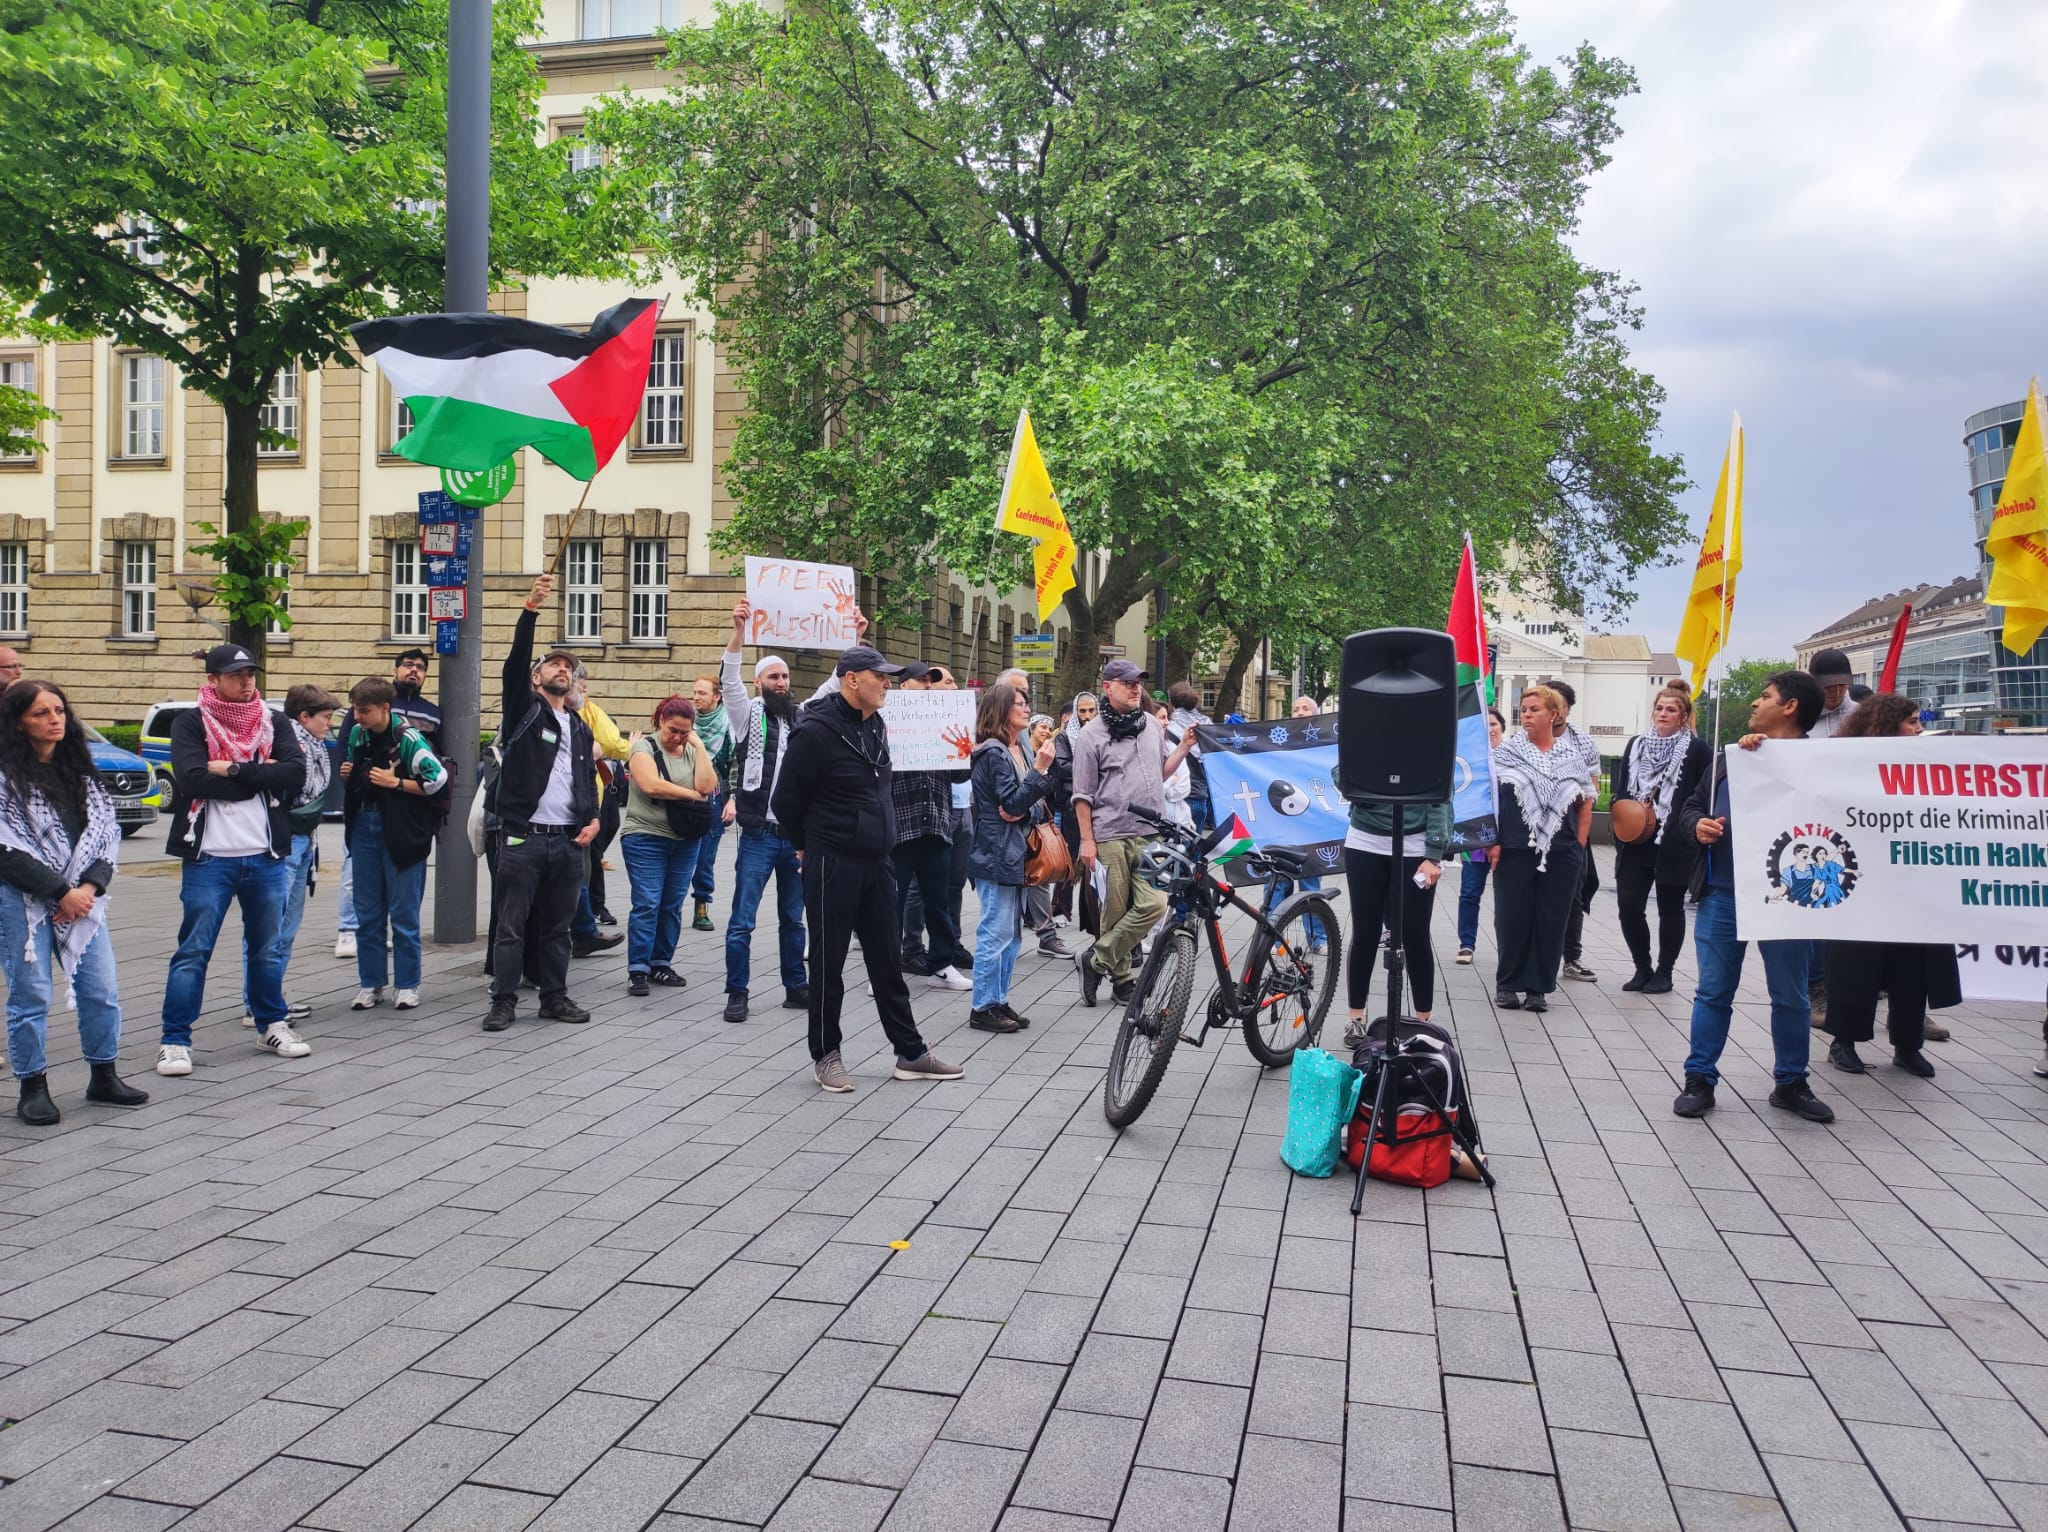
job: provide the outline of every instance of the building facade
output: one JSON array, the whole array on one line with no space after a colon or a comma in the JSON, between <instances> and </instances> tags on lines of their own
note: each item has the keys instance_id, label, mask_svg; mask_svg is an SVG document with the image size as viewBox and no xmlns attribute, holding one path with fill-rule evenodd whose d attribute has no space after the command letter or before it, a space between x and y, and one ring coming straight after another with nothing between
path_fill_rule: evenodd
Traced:
<instances>
[{"instance_id":1,"label":"building facade","mask_svg":"<svg viewBox=\"0 0 2048 1532\"><path fill-rule=\"evenodd\" d=\"M1821 648L1839 648L1847 655L1857 683L1877 687L1901 609L1910 602L1914 609L1895 684L1897 691L1918 701L1930 728L1948 732L1989 732L1998 711L1994 693L1987 609L1982 598L1983 582L1975 576L1961 576L1939 587L1926 583L1871 599L1796 645L1797 663L1806 668Z\"/></svg>"},{"instance_id":2,"label":"building facade","mask_svg":"<svg viewBox=\"0 0 2048 1532\"><path fill-rule=\"evenodd\" d=\"M188 550L222 514L224 423L217 405L182 386L174 364L100 340L45 344L0 342L0 382L27 388L59 414L40 431L46 452L0 461L0 641L23 650L29 674L58 681L91 722L135 721L152 701L192 694L200 677L194 655L223 636L210 596L211 565ZM661 325L641 417L626 444L594 482L541 633L588 657L598 698L626 721L715 667L742 581L711 540L732 514L722 466L744 400L721 354L709 312L671 303ZM420 494L440 487L438 473L395 455L411 420L378 371L349 361L280 375L264 419L293 445L262 455L258 506L266 517L307 522L290 570L290 629L271 636L268 692L308 679L340 690L367 674L387 674L402 648L433 645L416 519ZM590 105L605 93L666 89L656 28L709 23L711 0L549 0L536 55L546 80L536 129L552 139L576 139ZM553 561L583 486L532 451L520 452L516 488L478 523L484 567L484 727L494 726L492 675L532 578ZM944 661L965 677L986 679L1009 663L1010 639L1039 629L1029 590L996 591L944 575L913 602L922 624L875 635L898 654ZM619 284L537 279L493 296L493 310L577 328L631 291ZM1126 616L1115 637L1134 653L1145 652L1143 607ZM789 655L801 675L824 673L827 655ZM873 575L861 570L864 605L881 605ZM1100 582L1103 560L1083 556L1082 581Z\"/></svg>"},{"instance_id":3,"label":"building facade","mask_svg":"<svg viewBox=\"0 0 2048 1532\"><path fill-rule=\"evenodd\" d=\"M1992 570L1983 550L2024 412L2023 399L1980 412L1966 419L1964 442L1967 457L1971 511L1982 580L1987 588ZM2048 726L2048 636L2041 637L2023 656L2010 653L2003 645L2003 608L1987 608L1988 659L1996 707L1995 726L2001 729L2040 729Z\"/></svg>"},{"instance_id":4,"label":"building facade","mask_svg":"<svg viewBox=\"0 0 2048 1532\"><path fill-rule=\"evenodd\" d=\"M1570 721L1594 740L1603 755L1619 755L1628 738L1649 727L1650 703L1674 672L1665 667L1675 659L1656 656L1646 638L1632 634L1588 634L1574 614L1510 593L1496 591L1489 605L1493 615L1489 636L1495 648L1496 699L1511 728L1515 726L1521 692L1551 679L1564 680L1578 697Z\"/></svg>"}]
</instances>

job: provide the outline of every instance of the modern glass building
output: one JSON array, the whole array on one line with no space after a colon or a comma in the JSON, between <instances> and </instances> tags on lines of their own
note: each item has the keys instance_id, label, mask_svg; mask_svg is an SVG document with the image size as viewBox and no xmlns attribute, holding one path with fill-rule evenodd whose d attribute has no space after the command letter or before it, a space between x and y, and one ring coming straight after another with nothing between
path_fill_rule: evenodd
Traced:
<instances>
[{"instance_id":1,"label":"modern glass building","mask_svg":"<svg viewBox=\"0 0 2048 1532\"><path fill-rule=\"evenodd\" d=\"M1984 582L1988 588L1992 570L1983 553L1988 527L2000 493L2024 411L2024 401L2016 401L1974 414L1964 424L1974 530ZM1988 607L1990 662L1997 704L1996 728L2048 728L2048 635L2041 638L2025 655L2010 654L2002 643L2003 609Z\"/></svg>"}]
</instances>

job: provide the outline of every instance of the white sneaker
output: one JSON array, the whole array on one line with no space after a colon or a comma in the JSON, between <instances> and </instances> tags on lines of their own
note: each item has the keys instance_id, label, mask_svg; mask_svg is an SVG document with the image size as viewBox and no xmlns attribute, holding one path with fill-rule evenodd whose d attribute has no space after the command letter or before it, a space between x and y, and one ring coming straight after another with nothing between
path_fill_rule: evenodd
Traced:
<instances>
[{"instance_id":1,"label":"white sneaker","mask_svg":"<svg viewBox=\"0 0 2048 1532\"><path fill-rule=\"evenodd\" d=\"M338 933L334 949L334 956L341 959L352 958L357 955L357 934L351 930Z\"/></svg>"},{"instance_id":2,"label":"white sneaker","mask_svg":"<svg viewBox=\"0 0 2048 1532\"><path fill-rule=\"evenodd\" d=\"M960 992L969 992L974 988L972 977L962 974L955 968L949 966L940 969L929 976L928 983L931 987Z\"/></svg>"},{"instance_id":3,"label":"white sneaker","mask_svg":"<svg viewBox=\"0 0 2048 1532\"><path fill-rule=\"evenodd\" d=\"M189 1046L175 1045L162 1045L155 1071L161 1075L172 1077L189 1076L194 1070Z\"/></svg>"},{"instance_id":4,"label":"white sneaker","mask_svg":"<svg viewBox=\"0 0 2048 1532\"><path fill-rule=\"evenodd\" d=\"M241 1021L241 1025L245 1028L254 1028L255 1021L252 1013L246 1011L242 1014Z\"/></svg>"},{"instance_id":5,"label":"white sneaker","mask_svg":"<svg viewBox=\"0 0 2048 1532\"><path fill-rule=\"evenodd\" d=\"M373 1008L381 1003L383 996L382 986L362 987L350 1005L353 1011L361 1011Z\"/></svg>"},{"instance_id":6,"label":"white sneaker","mask_svg":"<svg viewBox=\"0 0 2048 1532\"><path fill-rule=\"evenodd\" d=\"M420 991L415 988L399 988L395 993L394 1007L398 1010L407 1010L417 1008L420 1003Z\"/></svg>"},{"instance_id":7,"label":"white sneaker","mask_svg":"<svg viewBox=\"0 0 2048 1532\"><path fill-rule=\"evenodd\" d=\"M313 1008L310 1002L287 1002L287 1018L294 1021L306 1019L310 1017ZM245 1025L253 1025L253 1017L245 1017Z\"/></svg>"},{"instance_id":8,"label":"white sneaker","mask_svg":"<svg viewBox=\"0 0 2048 1532\"><path fill-rule=\"evenodd\" d=\"M264 1047L281 1057L298 1058L310 1055L311 1047L293 1031L287 1022L272 1023L259 1040Z\"/></svg>"}]
</instances>

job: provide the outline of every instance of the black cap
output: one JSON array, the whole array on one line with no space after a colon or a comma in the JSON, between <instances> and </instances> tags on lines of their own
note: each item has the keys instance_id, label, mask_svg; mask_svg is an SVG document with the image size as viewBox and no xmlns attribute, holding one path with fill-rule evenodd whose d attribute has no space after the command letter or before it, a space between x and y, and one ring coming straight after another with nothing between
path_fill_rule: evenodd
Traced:
<instances>
[{"instance_id":1,"label":"black cap","mask_svg":"<svg viewBox=\"0 0 2048 1532\"><path fill-rule=\"evenodd\" d=\"M257 669L257 662L245 647L232 643L225 643L213 647L205 653L205 670L208 675L222 675L246 670L253 671Z\"/></svg>"},{"instance_id":2,"label":"black cap","mask_svg":"<svg viewBox=\"0 0 2048 1532\"><path fill-rule=\"evenodd\" d=\"M1849 685L1853 680L1853 672L1849 658L1845 652L1838 648L1827 648L1816 652L1807 668L1810 675L1822 686Z\"/></svg>"},{"instance_id":3,"label":"black cap","mask_svg":"<svg viewBox=\"0 0 2048 1532\"><path fill-rule=\"evenodd\" d=\"M861 671L874 671L887 676L896 676L902 672L903 667L889 662L875 649L865 644L856 644L843 651L835 668L835 674L842 676Z\"/></svg>"},{"instance_id":4,"label":"black cap","mask_svg":"<svg viewBox=\"0 0 2048 1532\"><path fill-rule=\"evenodd\" d=\"M929 665L923 661L913 660L902 664L898 677L899 683L926 681L937 672Z\"/></svg>"},{"instance_id":5,"label":"black cap","mask_svg":"<svg viewBox=\"0 0 2048 1532\"><path fill-rule=\"evenodd\" d=\"M1105 681L1115 681L1123 683L1135 683L1149 679L1149 672L1142 669L1130 660L1122 658L1112 658L1104 663L1100 672L1100 678Z\"/></svg>"}]
</instances>

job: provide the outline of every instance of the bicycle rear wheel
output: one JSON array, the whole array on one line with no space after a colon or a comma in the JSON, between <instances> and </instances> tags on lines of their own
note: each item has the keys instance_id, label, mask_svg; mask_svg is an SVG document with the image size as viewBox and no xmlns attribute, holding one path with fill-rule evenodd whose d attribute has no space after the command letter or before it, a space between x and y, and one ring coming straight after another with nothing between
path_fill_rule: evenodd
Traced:
<instances>
[{"instance_id":1,"label":"bicycle rear wheel","mask_svg":"<svg viewBox=\"0 0 2048 1532\"><path fill-rule=\"evenodd\" d=\"M1136 992L1120 1021L1105 1081L1104 1112L1109 1124L1120 1129L1137 1120L1153 1097L1181 1031L1193 985L1197 953L1193 926L1184 923L1171 926L1156 940L1139 977Z\"/></svg>"},{"instance_id":2,"label":"bicycle rear wheel","mask_svg":"<svg viewBox=\"0 0 2048 1532\"><path fill-rule=\"evenodd\" d=\"M1260 933L1249 969L1254 975L1253 1006L1244 1013L1243 1026L1248 1050L1265 1067L1286 1067L1297 1048L1316 1046L1342 969L1344 953L1342 933L1331 903L1313 891L1295 894L1269 918L1276 934ZM1311 920L1321 927L1323 954L1313 952Z\"/></svg>"}]
</instances>

